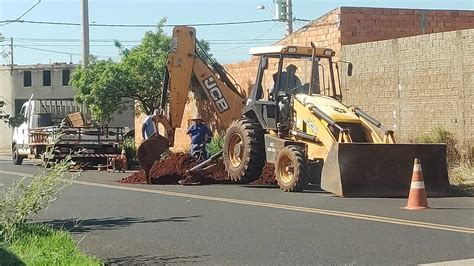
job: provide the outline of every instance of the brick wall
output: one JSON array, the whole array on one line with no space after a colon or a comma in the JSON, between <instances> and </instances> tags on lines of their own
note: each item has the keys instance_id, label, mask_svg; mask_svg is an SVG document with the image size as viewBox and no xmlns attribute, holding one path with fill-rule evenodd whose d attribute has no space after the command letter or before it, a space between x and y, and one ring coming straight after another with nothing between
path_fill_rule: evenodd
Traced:
<instances>
[{"instance_id":1,"label":"brick wall","mask_svg":"<svg viewBox=\"0 0 474 266\"><path fill-rule=\"evenodd\" d=\"M343 82L345 89L344 102L348 104L354 104L361 107L390 127L397 129L397 134L400 140L406 141L421 133L429 132L434 128L440 126L456 135L464 154L470 153L468 146L474 146L474 89L474 29L422 35L376 42L342 46L342 59L354 62L354 73L352 77L345 78Z\"/></svg>"},{"instance_id":2,"label":"brick wall","mask_svg":"<svg viewBox=\"0 0 474 266\"><path fill-rule=\"evenodd\" d=\"M379 8L340 7L340 27L341 37L340 41L342 45L398 38L424 34L434 33L474 28L474 11L460 10L425 10L403 9Z\"/></svg>"},{"instance_id":3,"label":"brick wall","mask_svg":"<svg viewBox=\"0 0 474 266\"><path fill-rule=\"evenodd\" d=\"M274 45L286 45L291 44L307 46L312 42L319 47L328 47L336 51L336 61L339 57L342 45L346 45L405 37L433 33L474 28L474 11L450 10L428 10L406 9L380 8L340 7L329 12L276 43ZM258 63L257 59L253 58L247 61L230 64L225 66L243 88L247 88L249 84L253 84Z\"/></svg>"},{"instance_id":4,"label":"brick wall","mask_svg":"<svg viewBox=\"0 0 474 266\"><path fill-rule=\"evenodd\" d=\"M290 35L276 43L273 45L287 45L291 44L303 46L310 46L312 41L317 47L326 47L334 49L339 56L341 47L340 40L339 22L340 20L340 8L336 8ZM242 87L244 89L249 90L255 82L256 74L258 67L258 59L254 57L246 61L225 65L225 67Z\"/></svg>"},{"instance_id":5,"label":"brick wall","mask_svg":"<svg viewBox=\"0 0 474 266\"><path fill-rule=\"evenodd\" d=\"M227 70L241 87L242 91L243 90L248 96L252 87L255 82L258 65L258 61L256 57L254 57L250 60L237 63L229 64L225 65L226 70Z\"/></svg>"},{"instance_id":6,"label":"brick wall","mask_svg":"<svg viewBox=\"0 0 474 266\"><path fill-rule=\"evenodd\" d=\"M311 41L318 47L325 47L334 49L338 55L341 47L341 33L339 29L341 18L341 8L336 8L301 28L297 31L276 43L275 45L287 45L291 44L305 46L311 46Z\"/></svg>"}]
</instances>

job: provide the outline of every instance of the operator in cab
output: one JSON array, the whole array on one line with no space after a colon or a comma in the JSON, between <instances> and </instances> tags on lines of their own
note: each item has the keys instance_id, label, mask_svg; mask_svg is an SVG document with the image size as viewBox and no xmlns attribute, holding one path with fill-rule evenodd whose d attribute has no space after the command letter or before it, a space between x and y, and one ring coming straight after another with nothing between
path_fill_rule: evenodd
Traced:
<instances>
[{"instance_id":1,"label":"operator in cab","mask_svg":"<svg viewBox=\"0 0 474 266\"><path fill-rule=\"evenodd\" d=\"M302 85L301 81L297 75L296 74L297 68L294 64L290 64L286 67L286 71L281 71L281 76L279 90L277 91L285 93L291 92L291 90L295 88L302 87ZM269 89L269 94L274 100L277 95L273 94L276 93L275 89L277 81L278 75L278 73L274 73L276 74L273 74L273 86ZM299 93L299 91L294 91L293 94Z\"/></svg>"},{"instance_id":2,"label":"operator in cab","mask_svg":"<svg viewBox=\"0 0 474 266\"><path fill-rule=\"evenodd\" d=\"M288 125L289 123L290 110L289 101L287 94L290 93L294 95L300 93L304 90L300 78L296 74L297 68L294 64L290 64L286 67L286 71L281 72L280 82L278 90L275 89L277 82L278 77L278 73L273 74L273 80L274 82L272 88L270 88L269 93L270 100L275 101L277 96L281 96L278 105L279 110L280 114L280 124L284 126Z\"/></svg>"}]
</instances>

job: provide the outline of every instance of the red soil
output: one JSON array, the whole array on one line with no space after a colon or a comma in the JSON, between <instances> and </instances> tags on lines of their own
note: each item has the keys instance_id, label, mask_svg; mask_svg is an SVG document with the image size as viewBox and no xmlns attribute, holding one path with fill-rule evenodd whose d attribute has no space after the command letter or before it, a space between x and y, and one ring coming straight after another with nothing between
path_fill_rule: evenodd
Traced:
<instances>
[{"instance_id":1,"label":"red soil","mask_svg":"<svg viewBox=\"0 0 474 266\"><path fill-rule=\"evenodd\" d=\"M197 162L187 154L181 153L173 153L163 160L155 162L150 172L153 184L178 184L179 180L186 178L186 171L197 164ZM201 183L206 184L216 184L233 183L229 178L223 166L220 166L218 169L213 171L212 173L201 178ZM252 183L251 184L263 185L276 184L273 165L267 163L264 167L260 178ZM145 183L145 175L142 169L127 177L121 179L117 182L134 184Z\"/></svg>"},{"instance_id":2,"label":"red soil","mask_svg":"<svg viewBox=\"0 0 474 266\"><path fill-rule=\"evenodd\" d=\"M255 181L250 184L259 185L273 185L277 184L277 181L275 180L274 165L269 163L266 163L262 171L261 177Z\"/></svg>"}]
</instances>

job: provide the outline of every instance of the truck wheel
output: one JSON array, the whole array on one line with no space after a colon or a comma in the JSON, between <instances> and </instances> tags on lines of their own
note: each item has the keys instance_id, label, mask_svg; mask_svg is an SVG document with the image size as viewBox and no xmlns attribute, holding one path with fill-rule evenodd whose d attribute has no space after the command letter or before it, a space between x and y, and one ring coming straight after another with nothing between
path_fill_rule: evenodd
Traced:
<instances>
[{"instance_id":1,"label":"truck wheel","mask_svg":"<svg viewBox=\"0 0 474 266\"><path fill-rule=\"evenodd\" d=\"M247 118L243 118L232 123L227 130L224 141L224 148L223 155L225 168L231 180L244 183L249 183L255 181L260 177L264 164L265 156L263 134L263 130L258 122Z\"/></svg>"},{"instance_id":2,"label":"truck wheel","mask_svg":"<svg viewBox=\"0 0 474 266\"><path fill-rule=\"evenodd\" d=\"M13 148L12 154L13 164L16 165L21 165L23 161L23 157L19 155L19 154L16 144Z\"/></svg>"},{"instance_id":3,"label":"truck wheel","mask_svg":"<svg viewBox=\"0 0 474 266\"><path fill-rule=\"evenodd\" d=\"M285 191L290 192L302 191L309 182L306 173L306 157L304 153L300 147L293 145L284 147L278 154L275 164L275 173L276 179L280 188Z\"/></svg>"}]
</instances>

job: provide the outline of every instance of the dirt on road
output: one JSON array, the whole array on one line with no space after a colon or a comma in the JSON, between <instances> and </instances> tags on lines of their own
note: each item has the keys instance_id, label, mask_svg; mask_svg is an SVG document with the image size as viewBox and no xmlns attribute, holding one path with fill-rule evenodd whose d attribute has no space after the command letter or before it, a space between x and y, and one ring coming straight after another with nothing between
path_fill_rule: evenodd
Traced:
<instances>
[{"instance_id":1,"label":"dirt on road","mask_svg":"<svg viewBox=\"0 0 474 266\"><path fill-rule=\"evenodd\" d=\"M187 177L186 171L198 164L195 159L184 153L171 153L169 156L162 160L154 163L150 172L152 184L178 184L178 181ZM221 165L214 171L212 173L201 178L201 184L224 184L233 183L229 178L223 166ZM252 183L250 184L261 185L265 185L276 184L273 165L267 163L264 167L260 178ZM119 182L133 184L145 183L145 175L142 169L127 177L121 179Z\"/></svg>"}]
</instances>

